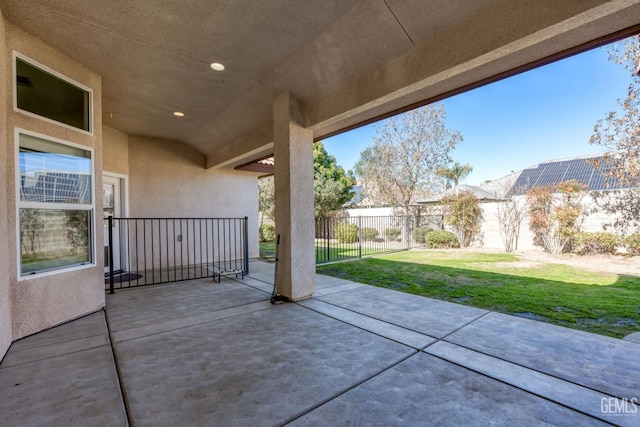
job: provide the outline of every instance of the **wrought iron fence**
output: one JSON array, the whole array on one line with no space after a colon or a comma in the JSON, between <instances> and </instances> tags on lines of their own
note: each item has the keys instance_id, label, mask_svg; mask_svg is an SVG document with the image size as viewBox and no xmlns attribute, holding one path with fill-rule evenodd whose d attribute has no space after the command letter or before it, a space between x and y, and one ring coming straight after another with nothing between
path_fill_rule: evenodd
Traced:
<instances>
[{"instance_id":1,"label":"wrought iron fence","mask_svg":"<svg viewBox=\"0 0 640 427\"><path fill-rule=\"evenodd\" d=\"M420 228L443 229L443 217L439 215L400 215L398 216L368 216L346 217L317 217L315 221L315 234L316 264L358 258L365 256L404 250L420 246L424 243L418 235L424 235L416 230Z\"/></svg>"},{"instance_id":2,"label":"wrought iron fence","mask_svg":"<svg viewBox=\"0 0 640 427\"><path fill-rule=\"evenodd\" d=\"M249 218L116 218L110 217L105 221L108 228L108 249L105 255L105 265L110 269L104 281L111 294L117 289L210 277L215 278L231 274L248 274L249 270L247 224Z\"/></svg>"}]
</instances>

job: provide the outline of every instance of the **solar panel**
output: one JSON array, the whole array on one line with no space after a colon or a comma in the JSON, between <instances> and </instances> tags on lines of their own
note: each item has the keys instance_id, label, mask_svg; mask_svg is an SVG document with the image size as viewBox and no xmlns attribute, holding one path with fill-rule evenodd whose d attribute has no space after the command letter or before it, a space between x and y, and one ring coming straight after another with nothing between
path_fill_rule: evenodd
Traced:
<instances>
[{"instance_id":1,"label":"solar panel","mask_svg":"<svg viewBox=\"0 0 640 427\"><path fill-rule=\"evenodd\" d=\"M588 190L597 191L616 189L624 188L615 180L607 179L606 174L615 166L609 165L601 165L600 169L596 169L590 162L591 159L582 159L576 159L543 163L534 168L527 169L523 170L514 184L507 194L507 197L525 194L533 188L551 185L554 186L559 183L571 180L575 180L588 186Z\"/></svg>"},{"instance_id":2,"label":"solar panel","mask_svg":"<svg viewBox=\"0 0 640 427\"><path fill-rule=\"evenodd\" d=\"M50 172L39 172L31 176L24 174L22 175L20 192L22 201L66 203L86 203L91 200L91 176L87 174L73 174Z\"/></svg>"},{"instance_id":3,"label":"solar panel","mask_svg":"<svg viewBox=\"0 0 640 427\"><path fill-rule=\"evenodd\" d=\"M589 185L590 180L594 169L593 166L584 159L574 159L571 163L567 171L567 175L570 179L574 179L584 184Z\"/></svg>"},{"instance_id":4,"label":"solar panel","mask_svg":"<svg viewBox=\"0 0 640 427\"><path fill-rule=\"evenodd\" d=\"M552 186L562 181L567 167L565 162L558 162L554 163L547 163L541 166L544 171L540 177L536 184L537 187L548 186Z\"/></svg>"},{"instance_id":5,"label":"solar panel","mask_svg":"<svg viewBox=\"0 0 640 427\"><path fill-rule=\"evenodd\" d=\"M519 195L526 194L530 189L534 188L536 183L542 172L542 169L538 168L532 169L525 169L520 175L510 190L507 194L508 198L514 195Z\"/></svg>"}]
</instances>

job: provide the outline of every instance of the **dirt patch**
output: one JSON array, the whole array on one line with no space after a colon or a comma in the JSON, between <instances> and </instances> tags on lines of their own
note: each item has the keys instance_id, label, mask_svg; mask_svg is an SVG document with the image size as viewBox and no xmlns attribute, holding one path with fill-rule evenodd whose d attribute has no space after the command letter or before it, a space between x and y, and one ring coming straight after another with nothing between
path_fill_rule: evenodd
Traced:
<instances>
[{"instance_id":1,"label":"dirt patch","mask_svg":"<svg viewBox=\"0 0 640 427\"><path fill-rule=\"evenodd\" d=\"M533 262L540 262L562 264L589 271L607 273L640 277L640 257L610 256L612 255L586 255L582 256L573 254L564 254L556 256L544 252L532 251L517 252L519 258Z\"/></svg>"},{"instance_id":2,"label":"dirt patch","mask_svg":"<svg viewBox=\"0 0 640 427\"><path fill-rule=\"evenodd\" d=\"M518 251L513 254L518 257L518 261L512 262L484 263L487 266L496 266L508 268L529 268L538 266L544 263L549 263L562 264L589 271L640 277L640 257L615 256L611 255L580 255L572 254L552 255L542 251L529 250L531 251ZM464 249L455 249L451 251L464 251L486 253L504 253L504 251L494 249L480 248L466 248Z\"/></svg>"}]
</instances>

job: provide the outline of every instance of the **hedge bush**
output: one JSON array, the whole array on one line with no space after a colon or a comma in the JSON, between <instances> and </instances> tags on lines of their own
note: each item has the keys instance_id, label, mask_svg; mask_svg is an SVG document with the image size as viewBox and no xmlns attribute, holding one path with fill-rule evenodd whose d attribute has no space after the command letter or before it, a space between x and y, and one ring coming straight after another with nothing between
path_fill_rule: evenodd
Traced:
<instances>
[{"instance_id":1,"label":"hedge bush","mask_svg":"<svg viewBox=\"0 0 640 427\"><path fill-rule=\"evenodd\" d=\"M598 254L615 254L621 243L621 239L619 235L608 232L580 232L573 237L572 244L572 251L581 255Z\"/></svg>"},{"instance_id":2,"label":"hedge bush","mask_svg":"<svg viewBox=\"0 0 640 427\"><path fill-rule=\"evenodd\" d=\"M422 226L415 229L412 234L412 237L415 243L425 244L426 240L426 236L431 232L435 230L427 226Z\"/></svg>"},{"instance_id":3,"label":"hedge bush","mask_svg":"<svg viewBox=\"0 0 640 427\"><path fill-rule=\"evenodd\" d=\"M640 232L636 232L626 237L623 242L627 252L627 254L634 256L640 255Z\"/></svg>"},{"instance_id":4,"label":"hedge bush","mask_svg":"<svg viewBox=\"0 0 640 427\"><path fill-rule=\"evenodd\" d=\"M344 222L337 225L335 231L336 236L340 244L341 243L355 243L357 240L358 228L356 224L347 222Z\"/></svg>"},{"instance_id":5,"label":"hedge bush","mask_svg":"<svg viewBox=\"0 0 640 427\"><path fill-rule=\"evenodd\" d=\"M275 241L276 237L276 233L275 226L271 224L261 224L259 228L259 238L260 242L271 242Z\"/></svg>"},{"instance_id":6,"label":"hedge bush","mask_svg":"<svg viewBox=\"0 0 640 427\"><path fill-rule=\"evenodd\" d=\"M369 227L365 227L361 229L361 233L360 233L362 241L376 241L378 237L379 233L379 231L375 228Z\"/></svg>"},{"instance_id":7,"label":"hedge bush","mask_svg":"<svg viewBox=\"0 0 640 427\"><path fill-rule=\"evenodd\" d=\"M450 248L456 248L460 247L457 236L453 232L441 230L436 230L426 234L425 243L427 248L439 249Z\"/></svg>"},{"instance_id":8,"label":"hedge bush","mask_svg":"<svg viewBox=\"0 0 640 427\"><path fill-rule=\"evenodd\" d=\"M390 227L392 228L389 228L385 229L384 234L388 241L397 241L402 232L400 228Z\"/></svg>"}]
</instances>

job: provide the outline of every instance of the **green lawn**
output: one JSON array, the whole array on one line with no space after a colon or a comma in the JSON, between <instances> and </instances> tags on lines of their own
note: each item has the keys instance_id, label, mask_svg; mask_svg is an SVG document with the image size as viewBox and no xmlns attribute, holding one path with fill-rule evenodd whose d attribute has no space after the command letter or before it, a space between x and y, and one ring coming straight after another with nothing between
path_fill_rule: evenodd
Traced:
<instances>
[{"instance_id":1,"label":"green lawn","mask_svg":"<svg viewBox=\"0 0 640 427\"><path fill-rule=\"evenodd\" d=\"M90 262L89 256L85 253L81 254L62 256L62 255L47 257L39 257L41 258L34 257L22 256L21 261L23 275L24 274L36 271L44 270Z\"/></svg>"},{"instance_id":2,"label":"green lawn","mask_svg":"<svg viewBox=\"0 0 640 427\"><path fill-rule=\"evenodd\" d=\"M640 277L588 272L559 264L542 264L534 267L518 266L516 255L455 251L409 251L354 261L317 267L318 273L397 290L510 314L514 314L559 325L620 338L630 333L640 331Z\"/></svg>"},{"instance_id":3,"label":"green lawn","mask_svg":"<svg viewBox=\"0 0 640 427\"><path fill-rule=\"evenodd\" d=\"M337 260L342 260L350 258L357 258L361 255L366 256L382 252L382 249L378 248L374 244L364 245L359 251L357 243L351 244L346 244L334 244L327 249L323 244L316 244L316 259L321 263ZM260 257L269 260L275 258L275 242L259 242Z\"/></svg>"}]
</instances>

